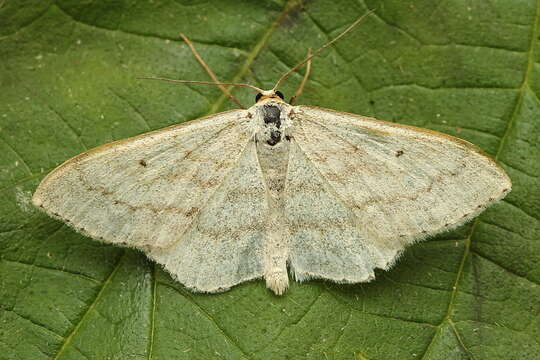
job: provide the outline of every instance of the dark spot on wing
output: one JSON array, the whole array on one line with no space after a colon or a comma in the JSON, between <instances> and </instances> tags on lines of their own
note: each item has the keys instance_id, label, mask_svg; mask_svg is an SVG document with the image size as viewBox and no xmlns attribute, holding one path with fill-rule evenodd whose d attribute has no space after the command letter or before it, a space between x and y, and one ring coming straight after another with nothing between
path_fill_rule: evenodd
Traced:
<instances>
[{"instance_id":1,"label":"dark spot on wing","mask_svg":"<svg viewBox=\"0 0 540 360\"><path fill-rule=\"evenodd\" d=\"M295 119L296 117L296 112L295 114L294 110L291 109L288 114L288 117L291 119Z\"/></svg>"},{"instance_id":2,"label":"dark spot on wing","mask_svg":"<svg viewBox=\"0 0 540 360\"><path fill-rule=\"evenodd\" d=\"M399 157L405 153L401 150L398 150L395 155L397 157Z\"/></svg>"},{"instance_id":3,"label":"dark spot on wing","mask_svg":"<svg viewBox=\"0 0 540 360\"><path fill-rule=\"evenodd\" d=\"M186 216L190 217L192 216L199 211L199 209L195 207L191 207L186 213Z\"/></svg>"},{"instance_id":4,"label":"dark spot on wing","mask_svg":"<svg viewBox=\"0 0 540 360\"><path fill-rule=\"evenodd\" d=\"M141 166L146 167L147 165L146 161L144 160L140 160L139 163Z\"/></svg>"}]
</instances>

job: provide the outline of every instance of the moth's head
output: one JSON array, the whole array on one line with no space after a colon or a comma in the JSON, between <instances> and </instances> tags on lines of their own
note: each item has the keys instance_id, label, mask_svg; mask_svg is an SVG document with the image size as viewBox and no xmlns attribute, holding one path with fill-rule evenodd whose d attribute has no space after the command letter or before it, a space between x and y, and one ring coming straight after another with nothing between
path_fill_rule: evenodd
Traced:
<instances>
[{"instance_id":1,"label":"moth's head","mask_svg":"<svg viewBox=\"0 0 540 360\"><path fill-rule=\"evenodd\" d=\"M270 90L262 91L256 94L255 101L257 103L262 102L262 101L270 99L275 100L279 102L284 102L284 96L282 92L278 90L272 90L274 89Z\"/></svg>"}]
</instances>

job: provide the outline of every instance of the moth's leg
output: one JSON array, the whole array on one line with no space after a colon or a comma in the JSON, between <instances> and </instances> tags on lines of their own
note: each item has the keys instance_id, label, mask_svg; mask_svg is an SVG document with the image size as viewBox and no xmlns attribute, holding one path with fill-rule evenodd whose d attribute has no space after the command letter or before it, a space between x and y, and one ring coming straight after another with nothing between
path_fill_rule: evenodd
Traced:
<instances>
[{"instance_id":1,"label":"moth's leg","mask_svg":"<svg viewBox=\"0 0 540 360\"><path fill-rule=\"evenodd\" d=\"M186 43L192 52L194 56L206 72L207 72L214 82L218 83L220 82L216 75L204 61L197 51L194 46L191 42L184 34L180 34L180 36ZM227 97L238 105L241 109L245 109L246 107L242 105L240 101L229 92L229 90L222 85L217 85Z\"/></svg>"},{"instance_id":2,"label":"moth's leg","mask_svg":"<svg viewBox=\"0 0 540 360\"><path fill-rule=\"evenodd\" d=\"M300 96L303 91L304 88L310 74L311 68L311 58L307 63L306 67L306 71L301 83L294 94L290 99L289 104L292 105L296 99L296 98ZM311 49L308 49L308 52L307 57L311 57Z\"/></svg>"}]
</instances>

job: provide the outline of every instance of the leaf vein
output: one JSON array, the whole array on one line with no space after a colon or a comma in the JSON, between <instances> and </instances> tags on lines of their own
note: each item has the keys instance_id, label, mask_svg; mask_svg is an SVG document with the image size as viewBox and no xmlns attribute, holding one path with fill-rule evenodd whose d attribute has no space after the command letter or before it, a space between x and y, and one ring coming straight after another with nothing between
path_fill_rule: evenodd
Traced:
<instances>
[{"instance_id":1,"label":"leaf vein","mask_svg":"<svg viewBox=\"0 0 540 360\"><path fill-rule=\"evenodd\" d=\"M155 333L155 321L156 307L157 285L156 272L157 267L154 262L152 270L152 284L153 282L152 290L152 299L150 313L150 330L148 348L147 352L147 356L148 360L151 360L153 357L153 349Z\"/></svg>"},{"instance_id":2,"label":"leaf vein","mask_svg":"<svg viewBox=\"0 0 540 360\"><path fill-rule=\"evenodd\" d=\"M344 334L347 327L349 326L353 311L350 308L349 314L346 321L345 322L344 326L340 328L340 333L336 339L336 340L333 346L332 347L332 352L335 352L335 350Z\"/></svg>"},{"instance_id":3,"label":"leaf vein","mask_svg":"<svg viewBox=\"0 0 540 360\"><path fill-rule=\"evenodd\" d=\"M535 241L538 239L531 239L527 238L521 234L504 226L503 225L490 222L485 219L481 221L481 223L488 226L492 226L502 230L511 234L519 237L524 240L528 240Z\"/></svg>"},{"instance_id":4,"label":"leaf vein","mask_svg":"<svg viewBox=\"0 0 540 360\"><path fill-rule=\"evenodd\" d=\"M395 88L399 88L416 87L422 89L434 91L454 90L458 91L465 90L477 90L488 91L492 90L505 91L514 91L519 92L520 88L515 88L493 87L472 87L468 86L464 87L441 87L439 86L435 87L431 87L427 85L420 84L414 83L404 83L400 84L395 84L383 85L383 86L371 89L370 92L375 92Z\"/></svg>"},{"instance_id":5,"label":"leaf vein","mask_svg":"<svg viewBox=\"0 0 540 360\"><path fill-rule=\"evenodd\" d=\"M0 139L16 156L21 162L22 163L29 174L29 176L30 176L34 175L30 168L27 164L26 162L20 154L5 140L1 138Z\"/></svg>"},{"instance_id":6,"label":"leaf vein","mask_svg":"<svg viewBox=\"0 0 540 360\"><path fill-rule=\"evenodd\" d=\"M47 103L38 98L41 102L61 120L70 130L75 136L75 137L84 150L87 150L88 148L81 138L81 134L77 132L63 116L57 110L52 107Z\"/></svg>"},{"instance_id":7,"label":"leaf vein","mask_svg":"<svg viewBox=\"0 0 540 360\"><path fill-rule=\"evenodd\" d=\"M536 217L536 216L529 213L517 205L511 202L509 199L505 198L506 199L502 199L501 202L507 204L511 205L512 207L518 210L529 217L538 221L540 221L540 218Z\"/></svg>"},{"instance_id":8,"label":"leaf vein","mask_svg":"<svg viewBox=\"0 0 540 360\"><path fill-rule=\"evenodd\" d=\"M374 17L384 24L394 29L395 29L406 37L421 45L425 45L424 42L414 35L400 27L396 24L391 23L375 12L373 12ZM361 2L363 6L369 9L369 8L364 0L359 1Z\"/></svg>"},{"instance_id":9,"label":"leaf vein","mask_svg":"<svg viewBox=\"0 0 540 360\"><path fill-rule=\"evenodd\" d=\"M499 160L499 163L504 165L507 167L508 167L525 175L532 178L539 178L539 176L534 174L531 174L522 169L519 168L513 165L510 165L506 162Z\"/></svg>"},{"instance_id":10,"label":"leaf vein","mask_svg":"<svg viewBox=\"0 0 540 360\"><path fill-rule=\"evenodd\" d=\"M57 4L54 4L63 14L74 22L83 26L106 32L115 32L127 35L148 38L156 40L171 41L178 41L178 37L171 37L141 32L132 31L128 31L118 28L110 28L102 27L92 24L84 22L74 17L66 10ZM245 50L235 47L222 45L214 43L207 43L203 41L194 41L194 43L200 43L206 45L214 46L226 49L238 51L245 53Z\"/></svg>"},{"instance_id":11,"label":"leaf vein","mask_svg":"<svg viewBox=\"0 0 540 360\"><path fill-rule=\"evenodd\" d=\"M4 259L0 260L9 263L13 263L28 266L36 268L50 271L59 272L73 276L78 277L84 280L92 282L96 284L102 284L102 282L98 280L88 276L81 273L79 273L67 271L63 269L45 266L43 265L38 265L34 263L29 263L18 260L19 261L11 260L6 258L2 258Z\"/></svg>"},{"instance_id":12,"label":"leaf vein","mask_svg":"<svg viewBox=\"0 0 540 360\"><path fill-rule=\"evenodd\" d=\"M58 360L77 333L81 326L86 320L88 315L94 310L97 304L103 295L104 291L111 282L117 272L120 268L123 261L125 257L125 252L124 255L120 257L115 266L107 278L102 284L102 286L95 298L88 308L79 321L75 326L71 332L66 338L53 360Z\"/></svg>"},{"instance_id":13,"label":"leaf vein","mask_svg":"<svg viewBox=\"0 0 540 360\"><path fill-rule=\"evenodd\" d=\"M24 183L32 180L36 178L44 175L44 173L48 173L50 171L55 168L48 168L50 169L43 170L43 172L33 174L33 175L20 179L8 186L1 188L0 189L0 194L1 194L18 186Z\"/></svg>"},{"instance_id":14,"label":"leaf vein","mask_svg":"<svg viewBox=\"0 0 540 360\"><path fill-rule=\"evenodd\" d=\"M531 279L527 278L525 275L517 273L515 270L512 270L496 261L491 258L487 255L481 252L477 249L472 249L471 252L472 252L477 256L483 259L484 259L500 268L506 272L512 275L525 280L530 283L536 286L540 286L540 284Z\"/></svg>"},{"instance_id":15,"label":"leaf vein","mask_svg":"<svg viewBox=\"0 0 540 360\"><path fill-rule=\"evenodd\" d=\"M264 346L261 348L255 351L250 354L252 356L257 353L261 353L262 352L270 346L278 339L279 339L283 332L290 327L299 324L305 317L313 307L315 303L319 300L322 295L322 290L306 308L304 312L298 319L288 326L283 326L281 330Z\"/></svg>"},{"instance_id":16,"label":"leaf vein","mask_svg":"<svg viewBox=\"0 0 540 360\"><path fill-rule=\"evenodd\" d=\"M149 124L149 123L143 115L141 111L134 105L124 96L121 95L113 89L109 87L108 86L108 90L120 100L128 105L140 119L144 125L147 129L148 130L152 130L152 129Z\"/></svg>"},{"instance_id":17,"label":"leaf vein","mask_svg":"<svg viewBox=\"0 0 540 360\"><path fill-rule=\"evenodd\" d=\"M448 322L450 325L459 344L464 351L473 359L475 359L475 357L473 353L466 347L455 325L451 319L449 319Z\"/></svg>"},{"instance_id":18,"label":"leaf vein","mask_svg":"<svg viewBox=\"0 0 540 360\"><path fill-rule=\"evenodd\" d=\"M14 314L18 317L22 319L31 323L36 326L46 330L57 337L63 339L64 337L53 330L49 328L43 324L32 319L28 317L24 316L12 309L3 309L4 311L13 313Z\"/></svg>"},{"instance_id":19,"label":"leaf vein","mask_svg":"<svg viewBox=\"0 0 540 360\"><path fill-rule=\"evenodd\" d=\"M183 290L176 287L170 284L162 282L159 282L159 284L167 287L174 290L188 301L205 317L211 322L212 322L221 334L222 334L226 341L230 343L238 349L242 354L244 358L248 359L249 357L248 355L240 345L226 332L224 328L219 325L217 321L213 317L213 316L194 300L190 295Z\"/></svg>"},{"instance_id":20,"label":"leaf vein","mask_svg":"<svg viewBox=\"0 0 540 360\"><path fill-rule=\"evenodd\" d=\"M357 312L361 314L368 315L381 318L390 320L401 321L426 326L432 327L436 327L437 325L426 322L419 320L410 319L394 316L385 315L377 313L369 312L364 310L360 310L353 307L349 304L341 299L332 292L328 291L331 296L340 303L344 305L352 310Z\"/></svg>"}]
</instances>

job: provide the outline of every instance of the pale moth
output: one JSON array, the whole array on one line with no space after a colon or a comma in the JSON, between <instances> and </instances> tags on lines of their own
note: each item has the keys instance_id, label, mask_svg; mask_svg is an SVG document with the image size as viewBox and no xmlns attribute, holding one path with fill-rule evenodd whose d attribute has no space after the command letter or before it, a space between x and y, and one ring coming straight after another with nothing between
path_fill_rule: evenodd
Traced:
<instances>
[{"instance_id":1,"label":"pale moth","mask_svg":"<svg viewBox=\"0 0 540 360\"><path fill-rule=\"evenodd\" d=\"M352 29L360 18L340 35L284 74L272 89L265 91L250 85L221 83L199 56L191 43L184 37L197 59L220 88L235 101L224 85L247 86L257 91L256 103L251 108L228 111L104 145L69 159L45 177L33 195L33 203L85 235L105 242L137 248L162 266L177 280L191 290L201 292L221 292L245 281L262 278L273 292L281 295L289 285L288 268L296 281L319 278L341 283L359 283L374 280L374 268L389 269L408 245L462 224L505 196L511 189L510 179L499 166L479 149L466 141L436 132L322 108L286 103L277 88L282 80L307 62L306 76L293 99L302 91L309 72L311 58ZM176 82L195 82L164 79Z\"/></svg>"}]
</instances>

